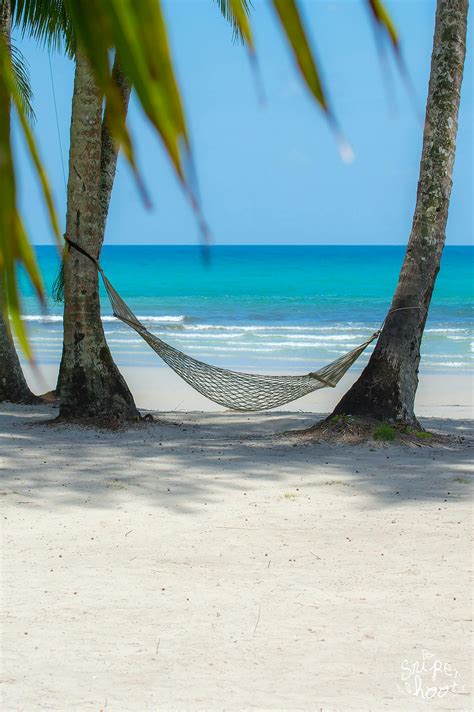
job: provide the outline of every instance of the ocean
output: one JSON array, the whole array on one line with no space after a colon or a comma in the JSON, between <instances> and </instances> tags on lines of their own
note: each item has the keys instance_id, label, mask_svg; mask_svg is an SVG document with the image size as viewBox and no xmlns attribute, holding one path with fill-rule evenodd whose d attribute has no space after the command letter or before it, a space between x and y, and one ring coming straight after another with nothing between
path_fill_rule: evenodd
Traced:
<instances>
[{"instance_id":1,"label":"ocean","mask_svg":"<svg viewBox=\"0 0 474 712\"><path fill-rule=\"evenodd\" d=\"M404 254L403 246L215 246L210 249L210 259L205 261L200 246L104 246L102 258L104 271L119 293L150 330L174 346L200 359L230 368L285 372L306 372L333 360L361 342L379 327L389 307ZM446 247L423 341L421 370L433 372L472 371L474 362L472 297L474 282L474 247ZM48 297L46 313L42 313L29 285L22 278L23 312L37 360L43 363L59 363L62 338L62 305L55 303L50 294L58 266L58 255L55 247L39 246L36 250ZM102 314L106 337L118 365L161 366L162 362L136 333L112 317L109 303L101 284ZM356 365L360 369L369 357L366 353Z\"/></svg>"}]
</instances>

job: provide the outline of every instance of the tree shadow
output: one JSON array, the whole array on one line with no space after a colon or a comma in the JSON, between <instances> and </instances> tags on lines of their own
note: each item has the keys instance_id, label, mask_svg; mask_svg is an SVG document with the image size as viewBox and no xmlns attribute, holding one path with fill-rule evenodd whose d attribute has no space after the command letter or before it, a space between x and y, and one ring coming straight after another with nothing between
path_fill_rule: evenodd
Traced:
<instances>
[{"instance_id":1,"label":"tree shadow","mask_svg":"<svg viewBox=\"0 0 474 712\"><path fill-rule=\"evenodd\" d=\"M345 445L326 443L297 442L282 433L307 427L323 416L312 413L274 412L263 414L219 413L159 413L155 423L135 425L114 431L66 424L52 426L50 422L56 413L52 406L31 407L3 405L0 414L0 444L3 465L0 477L1 498L11 498L21 507L59 507L119 508L132 498L157 508L170 509L185 514L203 514L212 505L216 507L229 492L250 497L271 482L282 492L298 490L312 493L316 503L321 488L336 487L351 497L348 506L370 509L437 501L443 507L468 498L472 458L471 422L424 419L425 427L463 435L467 438L460 444L413 447L394 445Z\"/></svg>"}]
</instances>

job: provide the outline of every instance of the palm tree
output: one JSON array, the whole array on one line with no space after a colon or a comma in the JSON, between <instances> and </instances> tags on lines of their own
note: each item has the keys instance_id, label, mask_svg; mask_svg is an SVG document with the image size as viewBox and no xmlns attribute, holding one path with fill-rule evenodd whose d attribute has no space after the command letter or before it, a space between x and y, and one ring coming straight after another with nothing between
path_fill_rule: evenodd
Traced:
<instances>
[{"instance_id":1,"label":"palm tree","mask_svg":"<svg viewBox=\"0 0 474 712\"><path fill-rule=\"evenodd\" d=\"M93 264L78 251L68 253L63 265L64 293L64 331L63 350L57 387L59 396L61 417L109 417L126 419L139 417L132 395L111 356L101 322L97 272ZM118 145L110 134L108 104L102 117L102 100L88 61L80 52L76 52L74 91L72 105L66 227L66 236L95 256L99 257L105 234L105 228L118 157ZM120 93L124 115L127 111L131 86L121 68L116 54L112 73L112 77ZM67 5L63 4L61 24L69 34L68 45L72 55L75 45ZM37 25L43 17L39 8L30 3L28 19ZM229 6L221 2L221 10L234 23L234 32L240 29Z\"/></svg>"},{"instance_id":2,"label":"palm tree","mask_svg":"<svg viewBox=\"0 0 474 712\"><path fill-rule=\"evenodd\" d=\"M25 379L13 341L8 318L5 316L4 305L5 298L3 281L0 279L0 401L6 401L18 403L33 403L39 401L29 388ZM0 33L6 40L11 52L11 41L10 37L11 27L11 8L9 0L5 0L0 7ZM5 130L9 131L10 117L10 99L6 98L7 107L0 103L0 111L3 115L3 120L8 124ZM28 85L27 76L23 75L23 83L26 88L26 101L28 101Z\"/></svg>"},{"instance_id":3,"label":"palm tree","mask_svg":"<svg viewBox=\"0 0 474 712\"><path fill-rule=\"evenodd\" d=\"M64 327L65 334L57 393L62 393L61 414L67 416L89 416L134 417L138 416L131 394L113 361L105 339L100 318L97 278L97 273L88 262L84 267L72 259L67 261L63 275L66 281L66 293ZM87 61L82 55L77 54L75 88L72 111L70 167L66 232L82 243L82 233L86 233L85 241L87 248L98 255L102 244L118 154L118 144L114 141L108 128L107 111L102 121L102 102ZM51 46L64 48L72 58L76 53L76 37L67 3L62 0L48 0L44 4L33 1L13 0L16 24L39 40ZM130 85L121 70L116 56L112 77L121 94L125 112L130 94ZM95 105L96 128L100 126L100 140L95 142L96 151L88 151L92 144L85 113L91 109L91 105ZM78 174L89 177L82 185L78 185ZM82 225L78 225L73 213L83 215ZM83 219L87 214L91 218L88 226ZM12 344L13 353L18 363L18 358Z\"/></svg>"},{"instance_id":4,"label":"palm tree","mask_svg":"<svg viewBox=\"0 0 474 712\"><path fill-rule=\"evenodd\" d=\"M357 381L337 405L332 415L347 414L370 419L401 421L406 424L419 426L413 409L418 382L421 342L445 241L447 217L451 192L461 87L465 55L468 0L438 0L424 132L417 197L412 229L394 297L378 342L366 367Z\"/></svg>"},{"instance_id":5,"label":"palm tree","mask_svg":"<svg viewBox=\"0 0 474 712\"><path fill-rule=\"evenodd\" d=\"M127 419L139 417L133 398L110 353L101 322L97 270L92 262L77 250L70 250L64 262L64 337L59 379L60 417L109 417ZM76 52L75 74L71 122L66 225L66 236L97 258L103 241L109 199L114 177L117 152L103 121L102 101L87 59L81 52ZM129 86L126 82L124 101L128 102Z\"/></svg>"},{"instance_id":6,"label":"palm tree","mask_svg":"<svg viewBox=\"0 0 474 712\"><path fill-rule=\"evenodd\" d=\"M101 320L97 269L85 256L73 249L66 253L63 269L64 281L64 341L57 388L61 418L97 417L110 417L118 419L138 418L139 414L128 386L112 358L105 336ZM88 61L81 53L76 52L75 75L71 120L66 229L66 236L95 257L99 258L104 239L108 212L115 176L119 145L114 141L109 128L109 104L102 115L102 100ZM126 116L132 85L122 70L117 52L111 74L120 94L123 109ZM227 7L230 20L234 16Z\"/></svg>"},{"instance_id":7,"label":"palm tree","mask_svg":"<svg viewBox=\"0 0 474 712\"><path fill-rule=\"evenodd\" d=\"M106 342L101 321L97 272L92 264L77 251L64 260L63 270L64 288L64 332L63 351L57 388L60 398L60 416L65 417L99 417L134 418L139 416L131 394L113 360ZM76 52L75 82L72 109L66 231L66 236L98 257L104 240L105 228L118 155L118 145L111 135L108 104L102 119L102 100L88 61L80 52ZM63 38L70 55L75 53L76 40L67 3L51 1L44 6L34 2L25 3L16 1L16 21L40 39L57 44ZM119 91L125 116L132 86L122 71L116 54L111 77ZM230 8L224 2L220 8L234 24L234 30L238 32L239 26ZM13 355L18 359L10 339Z\"/></svg>"},{"instance_id":8,"label":"palm tree","mask_svg":"<svg viewBox=\"0 0 474 712\"><path fill-rule=\"evenodd\" d=\"M4 293L3 286L0 286L0 402L6 401L16 403L33 403L39 401L29 388L22 370L18 356L12 338L8 317L4 317Z\"/></svg>"}]
</instances>

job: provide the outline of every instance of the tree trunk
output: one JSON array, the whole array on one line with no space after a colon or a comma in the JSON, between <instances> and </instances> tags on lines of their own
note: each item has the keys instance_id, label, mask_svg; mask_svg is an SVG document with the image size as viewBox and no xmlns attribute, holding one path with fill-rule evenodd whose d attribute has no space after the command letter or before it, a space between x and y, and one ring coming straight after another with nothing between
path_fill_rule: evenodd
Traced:
<instances>
[{"instance_id":1,"label":"tree trunk","mask_svg":"<svg viewBox=\"0 0 474 712\"><path fill-rule=\"evenodd\" d=\"M333 414L347 414L379 420L401 421L410 425L417 425L414 408L420 358L420 346L445 240L445 232L451 191L461 86L465 54L468 0L438 0L429 85L417 197L412 229L394 298L380 337L368 364L357 381L337 405Z\"/></svg>"},{"instance_id":2,"label":"tree trunk","mask_svg":"<svg viewBox=\"0 0 474 712\"><path fill-rule=\"evenodd\" d=\"M7 401L17 403L32 403L41 401L30 390L26 382L12 338L7 314L5 308L3 290L0 279L0 401ZM4 0L0 4L0 34L4 35L8 45L10 41L11 23L11 11L10 0ZM5 112L5 120L10 121L10 101L7 106L0 107L0 111Z\"/></svg>"},{"instance_id":3,"label":"tree trunk","mask_svg":"<svg viewBox=\"0 0 474 712\"><path fill-rule=\"evenodd\" d=\"M99 253L102 246L105 235L105 230L108 214L111 196L115 178L119 147L113 139L108 128L107 120L108 116L108 107L106 107L102 123L101 138L101 155L100 178L99 201L99 222L100 240ZM131 90L130 82L122 72L117 54L116 53L112 72L112 76L119 91L121 96L125 111L127 113Z\"/></svg>"},{"instance_id":4,"label":"tree trunk","mask_svg":"<svg viewBox=\"0 0 474 712\"><path fill-rule=\"evenodd\" d=\"M0 284L0 402L25 403L33 404L41 402L41 399L33 394L27 385L13 341L9 325L8 318L4 310L3 290Z\"/></svg>"},{"instance_id":5,"label":"tree trunk","mask_svg":"<svg viewBox=\"0 0 474 712\"><path fill-rule=\"evenodd\" d=\"M113 360L106 342L101 320L97 270L91 261L74 249L70 249L65 259L64 272L64 340L59 379L60 391L60 417L134 419L139 415L130 392ZM87 61L78 53L76 59L76 66L72 107L66 225L66 235L92 255L98 256L102 240L99 204L101 168L102 100L98 93Z\"/></svg>"}]
</instances>

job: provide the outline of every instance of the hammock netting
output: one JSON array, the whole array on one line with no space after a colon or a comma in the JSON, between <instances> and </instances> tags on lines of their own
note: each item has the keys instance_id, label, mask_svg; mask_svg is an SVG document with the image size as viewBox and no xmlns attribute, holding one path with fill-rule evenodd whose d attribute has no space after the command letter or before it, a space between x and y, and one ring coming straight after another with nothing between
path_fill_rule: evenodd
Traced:
<instances>
[{"instance_id":1,"label":"hammock netting","mask_svg":"<svg viewBox=\"0 0 474 712\"><path fill-rule=\"evenodd\" d=\"M374 333L367 341L319 370L305 375L269 375L238 372L210 365L194 358L171 346L153 334L140 322L110 283L96 261L113 309L114 316L135 330L163 360L184 380L197 391L216 403L234 410L243 411L256 411L268 409L283 405L324 387L335 387L339 381L372 341L378 337L379 332Z\"/></svg>"}]
</instances>

